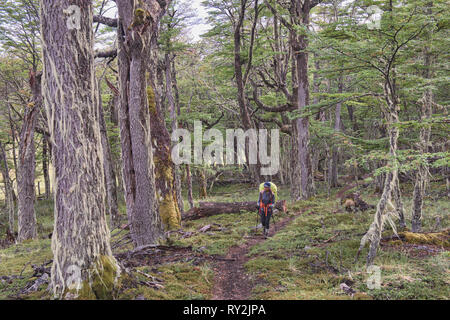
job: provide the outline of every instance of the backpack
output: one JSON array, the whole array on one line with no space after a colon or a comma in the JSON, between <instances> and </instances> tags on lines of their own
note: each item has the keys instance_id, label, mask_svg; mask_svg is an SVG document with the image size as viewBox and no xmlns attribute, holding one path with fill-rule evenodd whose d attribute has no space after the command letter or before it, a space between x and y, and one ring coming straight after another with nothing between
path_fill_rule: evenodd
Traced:
<instances>
[{"instance_id":1,"label":"backpack","mask_svg":"<svg viewBox=\"0 0 450 320\"><path fill-rule=\"evenodd\" d=\"M273 192L275 199L275 201L278 201L277 190L277 186L272 182L270 182L272 194ZM264 189L264 182L259 185L259 192L262 192Z\"/></svg>"}]
</instances>

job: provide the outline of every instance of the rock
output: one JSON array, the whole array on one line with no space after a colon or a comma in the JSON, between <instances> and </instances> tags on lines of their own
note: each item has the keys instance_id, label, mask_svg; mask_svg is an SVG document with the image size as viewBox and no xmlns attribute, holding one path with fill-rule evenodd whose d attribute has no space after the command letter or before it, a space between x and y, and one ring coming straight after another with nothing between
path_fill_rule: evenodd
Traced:
<instances>
[{"instance_id":1,"label":"rock","mask_svg":"<svg viewBox=\"0 0 450 320\"><path fill-rule=\"evenodd\" d=\"M211 230L211 224L207 224L209 225L204 226L198 230L200 231L198 232L205 232L209 230L210 228Z\"/></svg>"},{"instance_id":2,"label":"rock","mask_svg":"<svg viewBox=\"0 0 450 320\"><path fill-rule=\"evenodd\" d=\"M341 283L340 285L340 289L345 292L345 293L353 296L353 295L356 291L354 290L345 283Z\"/></svg>"}]
</instances>

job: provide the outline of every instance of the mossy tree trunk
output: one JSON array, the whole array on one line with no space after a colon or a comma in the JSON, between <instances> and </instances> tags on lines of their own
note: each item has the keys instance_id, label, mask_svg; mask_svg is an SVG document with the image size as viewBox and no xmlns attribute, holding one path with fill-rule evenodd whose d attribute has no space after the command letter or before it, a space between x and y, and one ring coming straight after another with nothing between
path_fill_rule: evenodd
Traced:
<instances>
[{"instance_id":1,"label":"mossy tree trunk","mask_svg":"<svg viewBox=\"0 0 450 320\"><path fill-rule=\"evenodd\" d=\"M106 192L103 177L103 156L99 123L98 96L96 85L93 49L94 39L92 27L93 21L93 9L91 1L81 0L41 0L41 30L43 53L43 92L52 149L52 161L54 168L54 229L52 239L53 263L51 271L51 283L55 298L112 298L113 292L120 270L110 248L110 233L106 222L105 207L105 198ZM79 24L71 25L67 23L68 14L76 12L79 7Z\"/></svg>"},{"instance_id":2,"label":"mossy tree trunk","mask_svg":"<svg viewBox=\"0 0 450 320\"><path fill-rule=\"evenodd\" d=\"M154 152L156 183L156 187L159 204L159 213L166 230L179 229L181 226L181 214L178 202L176 188L176 169L171 157L171 139L165 123L164 115L161 108L161 99L158 98L159 93L156 89L157 74L156 65L157 67L156 36L151 43L152 53L150 67L149 66L150 79L148 89L148 95L151 123L152 145ZM176 129L174 122L175 105L174 98L172 91L172 82L170 68L170 59L166 56L169 60L164 63L165 67L166 95L168 105L172 120L172 129Z\"/></svg>"},{"instance_id":3,"label":"mossy tree trunk","mask_svg":"<svg viewBox=\"0 0 450 320\"><path fill-rule=\"evenodd\" d=\"M151 134L151 125L149 107L149 102L147 98L146 64L148 63L150 42L153 35L157 29L160 18L167 8L168 2L161 2L164 6L153 0L142 1L116 0L119 16L118 29L119 88L120 94L119 118L123 167L123 178L127 211L132 237L135 245L139 246L156 243L163 235L163 229L158 210L156 191Z\"/></svg>"},{"instance_id":4,"label":"mossy tree trunk","mask_svg":"<svg viewBox=\"0 0 450 320\"><path fill-rule=\"evenodd\" d=\"M399 119L399 107L395 90L394 81L390 78L386 78L384 85L384 97L386 101L386 107L383 111L388 125L389 151L389 158L388 164L390 171L385 174L384 184L382 194L378 203L374 219L368 231L362 238L360 247L358 251L358 255L364 246L367 240L370 241L370 246L366 261L368 267L372 265L378 249L385 221L388 220L394 229L395 227L391 219L392 216L398 216L398 207L400 194L400 190L398 180L398 172L397 167L398 165L396 157L397 153L397 145L399 134L399 130L397 126Z\"/></svg>"},{"instance_id":5,"label":"mossy tree trunk","mask_svg":"<svg viewBox=\"0 0 450 320\"><path fill-rule=\"evenodd\" d=\"M34 139L35 127L40 108L42 103L41 84L41 74L30 73L30 85L32 93L32 101L27 105L23 119L23 125L20 133L19 152L19 163L17 180L18 200L18 241L20 242L29 239L33 239L37 237L36 218L34 207L35 199L35 187L34 183L35 177L35 146Z\"/></svg>"}]
</instances>

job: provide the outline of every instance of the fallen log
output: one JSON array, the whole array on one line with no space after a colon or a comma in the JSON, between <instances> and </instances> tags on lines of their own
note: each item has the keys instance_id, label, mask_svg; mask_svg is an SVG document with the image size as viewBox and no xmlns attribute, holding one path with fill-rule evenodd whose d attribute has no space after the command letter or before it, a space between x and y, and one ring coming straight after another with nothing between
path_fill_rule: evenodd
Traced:
<instances>
[{"instance_id":1,"label":"fallen log","mask_svg":"<svg viewBox=\"0 0 450 320\"><path fill-rule=\"evenodd\" d=\"M249 202L200 202L198 207L194 207L182 215L182 220L194 220L209 216L221 214L226 213L239 213L242 211L251 211L255 212L258 209L256 201ZM287 212L286 204L286 200L280 200L275 203L275 208L283 212Z\"/></svg>"}]
</instances>

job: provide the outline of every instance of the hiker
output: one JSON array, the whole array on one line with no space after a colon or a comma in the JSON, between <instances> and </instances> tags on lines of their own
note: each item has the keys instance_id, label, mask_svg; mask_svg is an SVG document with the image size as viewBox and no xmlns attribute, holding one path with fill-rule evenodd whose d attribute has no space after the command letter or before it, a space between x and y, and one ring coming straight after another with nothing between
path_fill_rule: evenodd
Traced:
<instances>
[{"instance_id":1,"label":"hiker","mask_svg":"<svg viewBox=\"0 0 450 320\"><path fill-rule=\"evenodd\" d=\"M266 238L268 234L269 226L270 219L273 213L273 209L275 204L275 196L271 189L271 182L264 182L264 189L260 192L258 202L259 214L261 219L261 223L263 228L263 233Z\"/></svg>"}]
</instances>

